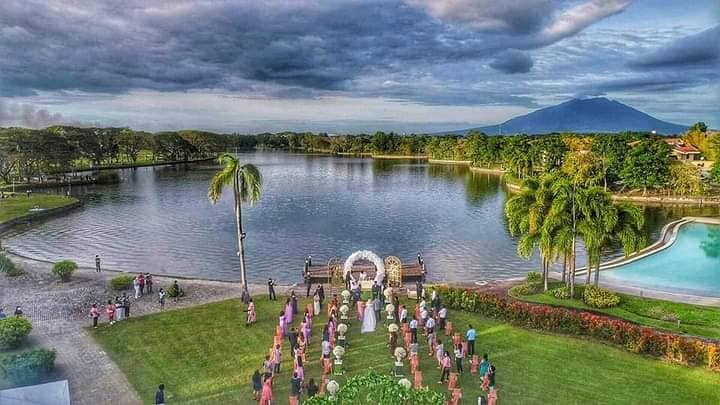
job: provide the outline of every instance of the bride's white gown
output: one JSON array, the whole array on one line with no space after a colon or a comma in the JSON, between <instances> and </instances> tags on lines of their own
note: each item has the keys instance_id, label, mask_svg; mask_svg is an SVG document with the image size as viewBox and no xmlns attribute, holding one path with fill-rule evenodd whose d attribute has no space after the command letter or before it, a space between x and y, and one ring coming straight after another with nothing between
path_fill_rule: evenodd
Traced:
<instances>
[{"instance_id":1,"label":"bride's white gown","mask_svg":"<svg viewBox=\"0 0 720 405\"><path fill-rule=\"evenodd\" d=\"M365 308L363 321L361 329L361 333L365 333L374 332L376 327L375 310L374 312L372 301L368 301Z\"/></svg>"}]
</instances>

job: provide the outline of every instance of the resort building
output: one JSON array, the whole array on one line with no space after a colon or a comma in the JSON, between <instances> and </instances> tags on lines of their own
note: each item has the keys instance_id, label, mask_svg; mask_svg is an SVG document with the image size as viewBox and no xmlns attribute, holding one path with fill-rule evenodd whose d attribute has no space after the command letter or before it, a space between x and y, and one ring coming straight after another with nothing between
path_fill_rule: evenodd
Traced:
<instances>
[{"instance_id":1,"label":"resort building","mask_svg":"<svg viewBox=\"0 0 720 405\"><path fill-rule=\"evenodd\" d=\"M689 143L686 142L680 138L667 138L663 140L672 147L670 157L680 161L697 161L701 160L701 153L699 149Z\"/></svg>"}]
</instances>

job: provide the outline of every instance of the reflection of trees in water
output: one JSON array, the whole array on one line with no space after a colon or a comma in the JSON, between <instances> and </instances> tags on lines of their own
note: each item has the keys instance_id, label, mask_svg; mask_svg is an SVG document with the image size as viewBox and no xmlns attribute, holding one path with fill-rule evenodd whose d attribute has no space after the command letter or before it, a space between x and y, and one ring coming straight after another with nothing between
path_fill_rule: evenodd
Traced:
<instances>
[{"instance_id":1,"label":"reflection of trees in water","mask_svg":"<svg viewBox=\"0 0 720 405\"><path fill-rule=\"evenodd\" d=\"M477 173L471 171L467 177L466 186L466 197L471 204L477 204L483 200L497 193L499 185L500 177L496 175L487 173Z\"/></svg>"},{"instance_id":2,"label":"reflection of trees in water","mask_svg":"<svg viewBox=\"0 0 720 405\"><path fill-rule=\"evenodd\" d=\"M451 178L455 180L460 178L466 175L469 171L469 167L462 165L456 165L434 164L429 164L428 169L428 173L431 177L446 178Z\"/></svg>"},{"instance_id":3,"label":"reflection of trees in water","mask_svg":"<svg viewBox=\"0 0 720 405\"><path fill-rule=\"evenodd\" d=\"M712 227L709 232L707 240L701 242L701 247L704 251L707 256L713 258L720 258L720 228L716 227Z\"/></svg>"}]
</instances>

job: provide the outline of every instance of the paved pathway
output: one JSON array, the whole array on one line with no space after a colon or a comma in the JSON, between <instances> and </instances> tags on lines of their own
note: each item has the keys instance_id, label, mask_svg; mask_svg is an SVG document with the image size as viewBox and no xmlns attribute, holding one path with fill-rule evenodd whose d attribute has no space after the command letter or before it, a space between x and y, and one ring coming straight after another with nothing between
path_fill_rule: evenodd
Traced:
<instances>
[{"instance_id":1,"label":"paved pathway","mask_svg":"<svg viewBox=\"0 0 720 405\"><path fill-rule=\"evenodd\" d=\"M50 265L18 258L12 258L26 270L26 274L14 278L0 277L0 304L8 313L12 313L16 305L21 305L26 315L33 325L33 330L30 335L31 342L37 346L57 349L56 371L49 380L67 379L69 383L71 400L74 405L86 405L109 404L120 405L141 403L139 397L115 363L101 349L83 327L92 324L87 312L93 302L102 303L118 294L108 288L109 281L116 273L96 273L86 270L79 270L70 283L60 283L50 272ZM180 284L187 294L177 304L168 299L167 310L238 297L240 292L239 284L196 280L180 280ZM155 295L132 301L131 314L136 316L159 311ZM171 278L154 277L155 290L172 284ZM265 291L257 287L253 287L253 294Z\"/></svg>"}]
</instances>

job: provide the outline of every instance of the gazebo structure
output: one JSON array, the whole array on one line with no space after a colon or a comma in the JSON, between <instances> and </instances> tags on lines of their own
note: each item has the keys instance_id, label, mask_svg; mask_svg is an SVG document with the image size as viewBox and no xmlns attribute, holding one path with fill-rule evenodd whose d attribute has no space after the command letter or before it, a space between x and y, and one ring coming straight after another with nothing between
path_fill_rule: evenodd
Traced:
<instances>
[{"instance_id":1,"label":"gazebo structure","mask_svg":"<svg viewBox=\"0 0 720 405\"><path fill-rule=\"evenodd\" d=\"M340 286L344 284L345 275L349 273L353 279L358 280L363 271L366 275L366 280L382 283L384 281L394 287L402 287L403 283L425 280L426 270L424 260L422 264L417 261L410 261L402 262L397 256L388 256L383 259L372 251L362 250L350 255L344 262L334 256L325 264L314 264L307 268L309 280L312 284L325 283Z\"/></svg>"}]
</instances>

